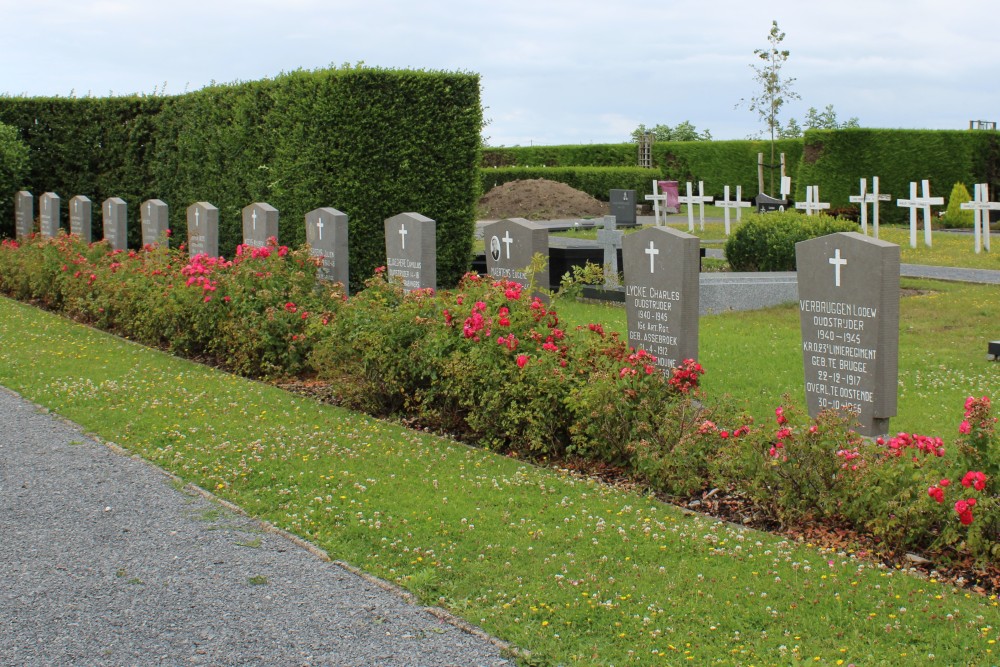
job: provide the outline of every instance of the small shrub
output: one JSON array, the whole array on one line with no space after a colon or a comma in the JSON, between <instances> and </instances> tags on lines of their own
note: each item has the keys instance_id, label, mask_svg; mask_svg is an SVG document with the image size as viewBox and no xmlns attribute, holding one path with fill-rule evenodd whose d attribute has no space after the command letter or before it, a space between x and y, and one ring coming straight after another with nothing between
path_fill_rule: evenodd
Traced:
<instances>
[{"instance_id":1,"label":"small shrub","mask_svg":"<svg viewBox=\"0 0 1000 667\"><path fill-rule=\"evenodd\" d=\"M965 185L959 182L954 185L948 200L947 208L939 223L943 228L972 228L974 220L974 212L971 210L965 210L960 208L961 204L971 201L972 199Z\"/></svg>"},{"instance_id":2,"label":"small shrub","mask_svg":"<svg viewBox=\"0 0 1000 667\"><path fill-rule=\"evenodd\" d=\"M734 271L796 271L795 256L795 243L838 232L858 231L855 223L824 215L809 216L793 211L782 211L763 214L751 213L729 238L725 247L726 257Z\"/></svg>"}]
</instances>

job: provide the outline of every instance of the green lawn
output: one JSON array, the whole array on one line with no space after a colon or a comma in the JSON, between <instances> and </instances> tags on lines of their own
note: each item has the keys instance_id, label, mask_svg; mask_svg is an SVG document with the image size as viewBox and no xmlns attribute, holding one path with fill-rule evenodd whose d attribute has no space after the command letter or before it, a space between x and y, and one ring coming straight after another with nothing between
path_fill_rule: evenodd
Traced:
<instances>
[{"instance_id":1,"label":"green lawn","mask_svg":"<svg viewBox=\"0 0 1000 667\"><path fill-rule=\"evenodd\" d=\"M869 563L845 552L831 552L683 512L637 493L613 488L554 469L544 469L336 408L163 354L0 298L0 382L82 426L316 544L337 557L407 587L427 603L440 605L533 654L531 664L695 664L786 665L791 663L881 665L925 663L987 665L998 664L1000 602ZM954 416L962 407L951 400L982 381L998 387L996 366L984 366L966 340L970 332L996 324L996 290L928 283L934 292L904 299L904 400L933 411L940 402ZM798 362L793 309L775 309L754 314L724 315L703 319L702 340L708 392L735 390L753 400L795 388ZM565 318L613 312L563 308ZM920 407L899 421L919 420ZM928 376L936 364L949 368Z\"/></svg>"}]
</instances>

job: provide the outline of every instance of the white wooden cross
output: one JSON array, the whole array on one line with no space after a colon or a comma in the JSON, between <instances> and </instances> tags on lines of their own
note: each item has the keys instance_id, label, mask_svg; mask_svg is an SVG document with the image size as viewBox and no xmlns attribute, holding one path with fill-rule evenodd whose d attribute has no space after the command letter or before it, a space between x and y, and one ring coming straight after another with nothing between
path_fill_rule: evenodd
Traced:
<instances>
[{"instance_id":1,"label":"white wooden cross","mask_svg":"<svg viewBox=\"0 0 1000 667\"><path fill-rule=\"evenodd\" d=\"M653 180L653 195L645 195L645 200L653 202L654 210L654 224L660 226L660 222L661 202L663 205L663 225L667 225L667 209L666 205L668 194L659 190L659 184L657 180Z\"/></svg>"},{"instance_id":2,"label":"white wooden cross","mask_svg":"<svg viewBox=\"0 0 1000 667\"><path fill-rule=\"evenodd\" d=\"M795 208L805 210L807 215L811 216L815 210L818 214L821 210L830 208L830 203L819 202L818 185L806 186L806 202L795 202Z\"/></svg>"},{"instance_id":3,"label":"white wooden cross","mask_svg":"<svg viewBox=\"0 0 1000 667\"><path fill-rule=\"evenodd\" d=\"M659 250L655 248L654 242L650 240L649 247L644 251L650 258L650 273L654 273L654 268L655 256L659 254Z\"/></svg>"},{"instance_id":4,"label":"white wooden cross","mask_svg":"<svg viewBox=\"0 0 1000 667\"><path fill-rule=\"evenodd\" d=\"M399 234L401 237L402 250L405 250L405 240L408 233L405 227L405 224L402 224L399 231Z\"/></svg>"},{"instance_id":5,"label":"white wooden cross","mask_svg":"<svg viewBox=\"0 0 1000 667\"><path fill-rule=\"evenodd\" d=\"M990 231L989 210L1000 210L1000 202L989 202L988 184L975 184L974 193L974 200L960 204L960 208L966 210L972 210L974 214L974 233L975 253L981 253L981 245L988 253L990 249Z\"/></svg>"},{"instance_id":6,"label":"white wooden cross","mask_svg":"<svg viewBox=\"0 0 1000 667\"><path fill-rule=\"evenodd\" d=\"M747 208L751 206L751 202L744 202L740 200L741 190L741 186L738 186L737 193L737 200L730 200L730 186L726 185L724 188L724 198L721 200L715 200L714 205L724 208L724 214L725 234L727 237L730 233L730 209L736 209L738 212L740 208Z\"/></svg>"},{"instance_id":7,"label":"white wooden cross","mask_svg":"<svg viewBox=\"0 0 1000 667\"><path fill-rule=\"evenodd\" d=\"M910 208L910 240L911 248L917 248L917 208L922 209L924 214L925 246L930 248L932 244L931 213L930 206L935 205L941 206L945 203L943 197L930 197L929 180L922 180L922 196L917 198L917 182L910 182L910 199L897 200L897 206Z\"/></svg>"},{"instance_id":8,"label":"white wooden cross","mask_svg":"<svg viewBox=\"0 0 1000 667\"><path fill-rule=\"evenodd\" d=\"M879 194L879 178L875 175L872 179L872 192L867 192L867 178L860 178L860 195L853 195L849 197L849 201L860 204L860 218L863 232L866 236L868 232L867 204L872 204L873 214L872 222L874 238L879 238L879 201L891 201L891 196L887 194Z\"/></svg>"},{"instance_id":9,"label":"white wooden cross","mask_svg":"<svg viewBox=\"0 0 1000 667\"><path fill-rule=\"evenodd\" d=\"M699 206L700 224L700 229L704 231L705 218L704 213L704 203L713 201L713 196L704 196L704 185L703 181L699 181L699 195L692 195L692 182L686 182L686 196L678 196L678 203L686 205L687 209L689 228L689 232L694 232L694 226L693 205L697 204Z\"/></svg>"}]
</instances>

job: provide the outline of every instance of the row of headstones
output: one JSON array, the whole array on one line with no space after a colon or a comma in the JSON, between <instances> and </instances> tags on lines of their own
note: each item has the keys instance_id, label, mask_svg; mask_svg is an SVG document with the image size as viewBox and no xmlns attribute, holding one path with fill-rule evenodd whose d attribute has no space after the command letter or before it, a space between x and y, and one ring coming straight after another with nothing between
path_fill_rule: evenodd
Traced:
<instances>
[{"instance_id":1,"label":"row of headstones","mask_svg":"<svg viewBox=\"0 0 1000 667\"><path fill-rule=\"evenodd\" d=\"M899 287L899 247L856 233L832 235L797 244L797 266L810 268L799 272L798 282L807 400L812 415L826 408L851 408L857 410L863 434L886 433L889 417L895 415ZM654 355L664 371L698 356L700 239L668 227L652 226L626 236L615 228L615 216L608 216L601 236L613 273L617 274L617 247L622 249L629 345ZM436 222L418 213L402 213L384 221L387 273L409 290L436 288ZM483 227L488 275L529 286L528 268L536 254L548 255L548 229L523 219L506 219ZM347 215L331 208L319 208L305 215L306 230L312 253L322 258L320 278L347 284ZM190 253L217 255L218 208L200 201L187 208ZM278 211L268 204L256 203L243 208L244 245L262 246L278 234ZM167 243L167 206L156 199L142 204L143 239L151 243ZM114 197L103 203L105 236L114 247L123 249L126 207L123 201ZM71 232L89 241L89 199L75 196L70 205ZM58 232L58 197L48 192L41 199L41 234L54 237ZM30 194L18 193L18 222L23 223ZM548 264L535 278L538 285L549 285ZM17 233L30 234L32 216L28 215Z\"/></svg>"},{"instance_id":2,"label":"row of headstones","mask_svg":"<svg viewBox=\"0 0 1000 667\"><path fill-rule=\"evenodd\" d=\"M324 207L308 212L305 217L307 237L313 255L321 258L320 275L322 279L348 284L348 216L334 208ZM196 202L186 209L188 233L187 244L189 255L207 254L214 257L219 255L219 209L208 202ZM254 203L242 208L243 245L263 248L270 238L278 239L279 211L267 203ZM150 199L139 205L143 246L169 245L169 207L160 199ZM118 197L105 200L101 206L103 238L115 250L126 250L127 203ZM92 201L83 195L72 198L69 203L70 232L88 244L92 241ZM54 238L59 233L60 199L56 193L45 193L39 199L39 231L43 238ZM15 196L15 227L18 238L29 236L34 230L34 199L30 192L20 191Z\"/></svg>"},{"instance_id":3,"label":"row of headstones","mask_svg":"<svg viewBox=\"0 0 1000 667\"><path fill-rule=\"evenodd\" d=\"M700 229L704 230L704 204L709 203L723 208L726 237L731 233L730 211L735 209L737 222L741 221L741 209L751 207L751 202L742 201L742 187L737 185L735 200L730 200L730 187L725 185L723 200L704 195L704 181L698 181L698 195L692 194L692 182L686 182L686 195L669 198L687 206L689 232L694 232L694 205L699 207ZM918 211L923 211L924 241L927 248L932 246L931 206L944 206L944 197L931 197L929 180L923 180L920 185L921 193L918 197L918 182L910 182L909 199L897 199L896 206L910 210L910 246L917 248ZM990 202L988 184L975 184L973 200L959 205L964 210L971 210L974 214L974 251L979 254L983 248L990 252L989 212L1000 210L1000 202ZM875 176L869 193L867 178L860 178L860 194L849 196L849 202L860 204L860 221L863 233L868 234L868 205L872 206L872 231L875 239L879 238L879 203L891 200L891 195L879 192L879 178ZM612 212L622 221L635 220L635 190L611 190ZM754 201L758 212L785 210L791 189L791 178L786 176L781 179L781 199L775 199L761 193ZM809 215L830 209L830 202L820 202L818 185L806 186L806 201L794 203L794 207ZM659 225L659 204L668 201L668 194L658 191L658 181L653 181L653 194L644 196L647 201L652 201L657 211L656 218ZM628 211L630 202L632 211Z\"/></svg>"},{"instance_id":4,"label":"row of headstones","mask_svg":"<svg viewBox=\"0 0 1000 667\"><path fill-rule=\"evenodd\" d=\"M858 413L859 432L870 436L888 432L888 420L896 412L900 247L859 233L840 233L796 244L798 266L807 268L799 271L798 283L803 361L805 368L807 404L813 417L826 409L848 408ZM617 274L617 245L622 251L629 346L651 353L663 370L678 366L686 359L698 359L700 240L695 236L664 226L651 226L626 236L614 228L614 216L607 217L605 229L599 232L611 270ZM484 229L488 275L527 284L526 269L535 253L548 253L547 229L523 219L509 219L487 225ZM536 277L540 284L548 284L548 273Z\"/></svg>"}]
</instances>

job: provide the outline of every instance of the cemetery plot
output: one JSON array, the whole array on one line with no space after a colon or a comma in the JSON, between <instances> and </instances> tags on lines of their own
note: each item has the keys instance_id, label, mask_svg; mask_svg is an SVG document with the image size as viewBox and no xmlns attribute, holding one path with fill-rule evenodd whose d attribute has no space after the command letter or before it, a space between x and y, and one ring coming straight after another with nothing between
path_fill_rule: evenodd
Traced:
<instances>
[{"instance_id":1,"label":"cemetery plot","mask_svg":"<svg viewBox=\"0 0 1000 667\"><path fill-rule=\"evenodd\" d=\"M429 288L436 289L436 222L418 213L409 212L400 214L385 220L384 224L388 278L400 278L406 291Z\"/></svg>"},{"instance_id":2,"label":"cemetery plot","mask_svg":"<svg viewBox=\"0 0 1000 667\"><path fill-rule=\"evenodd\" d=\"M693 205L697 204L699 208L700 231L704 231L705 223L704 204L713 202L713 197L704 195L704 182L699 180L698 187L698 195L692 195L692 182L686 182L686 195L678 197L678 204L685 204L687 208L688 224L688 231L694 233L694 228Z\"/></svg>"},{"instance_id":3,"label":"cemetery plot","mask_svg":"<svg viewBox=\"0 0 1000 667\"><path fill-rule=\"evenodd\" d=\"M796 243L796 260L799 267L798 284L806 396L810 416L815 417L825 409L847 409L857 414L860 434L878 435L888 433L889 418L896 414L898 364L900 251L898 246L849 231Z\"/></svg>"},{"instance_id":4,"label":"cemetery plot","mask_svg":"<svg viewBox=\"0 0 1000 667\"><path fill-rule=\"evenodd\" d=\"M92 240L92 202L87 196L79 195L72 198L69 205L70 229L70 233L78 238L83 242L89 244Z\"/></svg>"},{"instance_id":5,"label":"cemetery plot","mask_svg":"<svg viewBox=\"0 0 1000 667\"><path fill-rule=\"evenodd\" d=\"M860 218L863 234L868 235L868 222L867 210L868 203L872 205L873 214L872 221L874 238L879 238L879 206L881 201L891 201L891 195L887 194L881 194L879 191L879 178L875 175L872 179L872 190L869 194L867 190L867 179L863 178L860 179L860 194L850 196L849 201L859 204L860 212Z\"/></svg>"},{"instance_id":6,"label":"cemetery plot","mask_svg":"<svg viewBox=\"0 0 1000 667\"><path fill-rule=\"evenodd\" d=\"M819 201L819 185L806 186L806 198L805 202L796 202L795 208L805 211L808 216L812 216L814 212L818 215L822 210L831 208L829 203Z\"/></svg>"},{"instance_id":7,"label":"cemetery plot","mask_svg":"<svg viewBox=\"0 0 1000 667\"><path fill-rule=\"evenodd\" d=\"M549 284L549 270L548 261L549 245L547 228L521 218L515 218L498 221L485 226L483 231L488 275L498 280L505 279L528 287L530 282L527 271L535 254L541 254L546 257L545 268L535 276L535 284L546 288Z\"/></svg>"},{"instance_id":8,"label":"cemetery plot","mask_svg":"<svg viewBox=\"0 0 1000 667\"><path fill-rule=\"evenodd\" d=\"M725 235L729 236L731 230L730 217L730 210L735 209L737 213L737 221L740 221L741 209L750 207L752 203L742 201L741 198L742 193L741 186L737 186L736 199L730 201L730 186L726 185L724 188L724 198L721 200L715 200L714 204L724 209L724 219Z\"/></svg>"},{"instance_id":9,"label":"cemetery plot","mask_svg":"<svg viewBox=\"0 0 1000 667\"><path fill-rule=\"evenodd\" d=\"M608 216L604 217L604 228L597 231L597 241L602 244L605 273L605 288L619 288L619 252L622 248L623 231L617 229L615 216Z\"/></svg>"},{"instance_id":10,"label":"cemetery plot","mask_svg":"<svg viewBox=\"0 0 1000 667\"><path fill-rule=\"evenodd\" d=\"M325 207L312 210L305 215L306 237L310 247L310 255L321 259L317 275L320 280L343 284L345 290L349 283L348 226L348 215L334 208Z\"/></svg>"},{"instance_id":11,"label":"cemetery plot","mask_svg":"<svg viewBox=\"0 0 1000 667\"><path fill-rule=\"evenodd\" d=\"M700 242L697 237L666 227L653 227L628 235L623 241L623 253L629 345L656 356L656 365L664 370L679 366L686 359L698 359L699 278Z\"/></svg>"},{"instance_id":12,"label":"cemetery plot","mask_svg":"<svg viewBox=\"0 0 1000 667\"><path fill-rule=\"evenodd\" d=\"M976 254L980 253L983 246L988 253L990 249L990 211L1000 210L1000 202L989 202L989 195L988 184L983 183L974 185L974 200L960 204L960 208L964 210L972 210L974 214L974 249Z\"/></svg>"},{"instance_id":13,"label":"cemetery plot","mask_svg":"<svg viewBox=\"0 0 1000 667\"><path fill-rule=\"evenodd\" d=\"M219 211L215 206L207 202L198 202L189 206L186 210L186 214L188 230L188 247L190 256L203 254L213 257L218 257L218 239Z\"/></svg>"}]
</instances>

